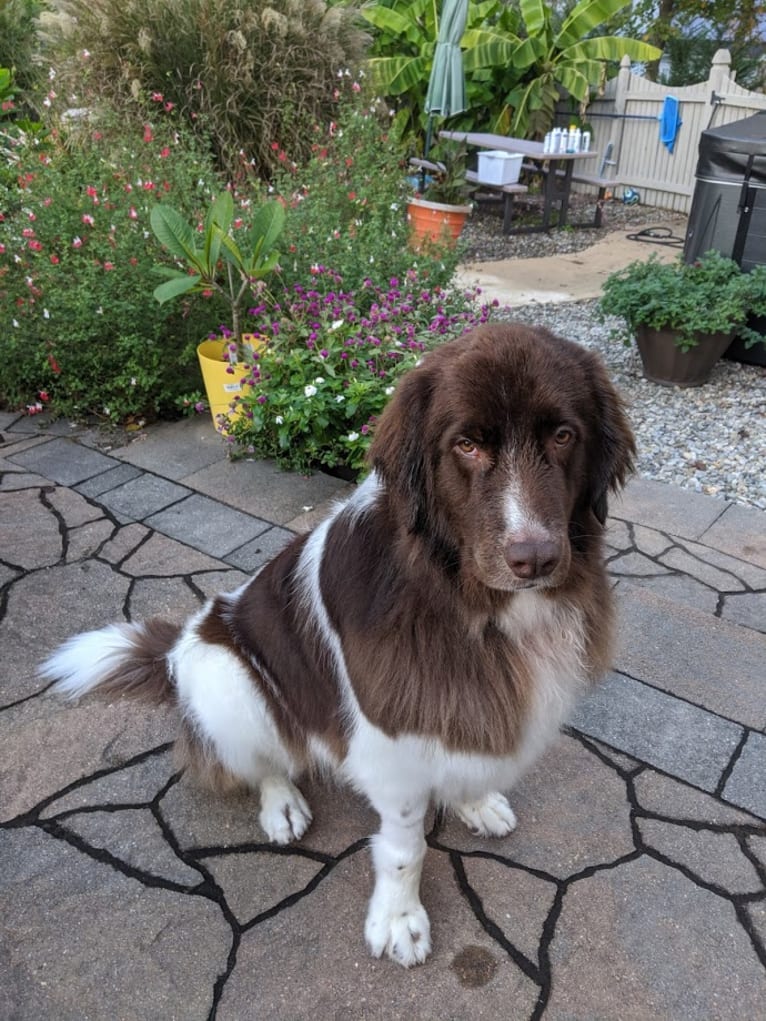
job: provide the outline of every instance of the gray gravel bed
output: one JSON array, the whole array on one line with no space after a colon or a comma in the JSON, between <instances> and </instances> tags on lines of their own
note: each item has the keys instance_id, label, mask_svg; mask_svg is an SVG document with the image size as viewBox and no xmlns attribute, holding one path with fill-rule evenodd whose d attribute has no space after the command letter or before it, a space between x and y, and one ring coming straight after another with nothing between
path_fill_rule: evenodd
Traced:
<instances>
[{"instance_id":1,"label":"gray gravel bed","mask_svg":"<svg viewBox=\"0 0 766 1021\"><path fill-rule=\"evenodd\" d=\"M596 315L596 300L558 304L536 304L498 310L496 319L512 319L543 326L599 352L627 403L638 446L637 468L641 476L766 510L766 368L721 359L714 368L709 383L691 388L665 387L643 379L638 351L609 336L622 322L614 317L601 324Z\"/></svg>"}]
</instances>

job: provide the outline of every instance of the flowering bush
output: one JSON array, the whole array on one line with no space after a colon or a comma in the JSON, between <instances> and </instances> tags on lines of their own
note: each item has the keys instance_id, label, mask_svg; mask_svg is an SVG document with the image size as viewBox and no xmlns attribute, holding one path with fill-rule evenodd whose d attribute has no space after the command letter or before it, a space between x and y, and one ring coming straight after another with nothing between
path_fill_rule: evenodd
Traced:
<instances>
[{"instance_id":1,"label":"flowering bush","mask_svg":"<svg viewBox=\"0 0 766 1021\"><path fill-rule=\"evenodd\" d=\"M347 72L340 72L334 92L335 117L329 124L315 125L311 159L301 166L295 164L277 142L279 171L274 175L273 186L290 208L282 246L282 274L286 285L305 281L318 257L342 276L344 287L363 298L365 278L382 284L393 276L400 278L414 265L423 279L428 279L432 286L445 285L453 275L459 257L455 251L436 258L414 254L408 246L406 162L403 151L390 135L389 112L381 102L367 97L362 76L358 79ZM321 277L314 282L320 290L326 282Z\"/></svg>"},{"instance_id":2,"label":"flowering bush","mask_svg":"<svg viewBox=\"0 0 766 1021\"><path fill-rule=\"evenodd\" d=\"M424 350L489 319L491 306L480 304L479 291L466 293L425 285L416 270L409 270L402 279L392 278L384 288L366 279L359 294L344 290L338 273L316 266L311 288L298 283L285 290L278 302L252 308L249 329L266 340L260 348L246 355L251 368L242 397L234 404L240 413L221 423L221 430L238 452L272 457L283 466L304 470L317 466L362 469L374 426L398 378L417 363Z\"/></svg>"},{"instance_id":3,"label":"flowering bush","mask_svg":"<svg viewBox=\"0 0 766 1021\"><path fill-rule=\"evenodd\" d=\"M169 308L146 299L153 264L164 256L148 225L151 208L161 199L170 199L188 214L200 216L217 187L207 159L164 118L146 122L138 137L100 121L82 125L67 136L51 134L44 147L32 137L15 149L18 179L0 197L0 303L10 311L0 335L3 364L0 400L13 407L25 405L40 389L47 392L56 411L77 416L92 413L114 421L173 408L178 396L192 388L197 378L185 378L185 366L194 373L193 345L220 317L220 309L202 306Z\"/></svg>"}]
</instances>

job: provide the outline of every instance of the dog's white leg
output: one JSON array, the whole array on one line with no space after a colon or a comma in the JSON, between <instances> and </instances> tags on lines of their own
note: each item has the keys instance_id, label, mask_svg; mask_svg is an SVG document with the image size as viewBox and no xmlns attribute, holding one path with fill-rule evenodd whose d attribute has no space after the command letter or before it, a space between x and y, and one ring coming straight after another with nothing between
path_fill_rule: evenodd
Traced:
<instances>
[{"instance_id":1,"label":"dog's white leg","mask_svg":"<svg viewBox=\"0 0 766 1021\"><path fill-rule=\"evenodd\" d=\"M381 830L372 840L372 856L375 873L375 886L369 905L365 928L365 938L372 954L378 958L385 952L393 960L407 967L423 962L431 951L429 919L420 901L419 890L422 867L426 849L424 833L424 819L427 802L415 806L402 804L394 808L375 805L381 816Z\"/></svg>"},{"instance_id":2,"label":"dog's white leg","mask_svg":"<svg viewBox=\"0 0 766 1021\"><path fill-rule=\"evenodd\" d=\"M515 829L517 822L515 815L506 797L498 792L490 792L482 798L471 802L456 803L452 806L459 819L476 835L487 837L505 837Z\"/></svg>"},{"instance_id":3,"label":"dog's white leg","mask_svg":"<svg viewBox=\"0 0 766 1021\"><path fill-rule=\"evenodd\" d=\"M261 808L258 821L271 841L278 844L286 844L303 836L313 818L307 803L298 789L286 776L272 775L260 780Z\"/></svg>"}]
</instances>

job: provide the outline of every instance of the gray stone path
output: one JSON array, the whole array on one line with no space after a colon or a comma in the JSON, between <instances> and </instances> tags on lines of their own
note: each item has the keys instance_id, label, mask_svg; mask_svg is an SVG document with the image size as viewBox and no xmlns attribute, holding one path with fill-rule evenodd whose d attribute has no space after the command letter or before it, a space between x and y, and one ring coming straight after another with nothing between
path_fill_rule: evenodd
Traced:
<instances>
[{"instance_id":1,"label":"gray stone path","mask_svg":"<svg viewBox=\"0 0 766 1021\"><path fill-rule=\"evenodd\" d=\"M207 594L237 585L295 532L310 526L346 487L335 478L286 474L263 462L228 463L207 421L158 426L126 447L103 451L93 436L58 423L41 432L38 420L0 415L0 949L0 1019L50 1021L305 1019L555 1019L559 1021L762 1018L766 998L766 514L646 481L635 481L611 510L609 556L620 608L620 646L611 676L578 707L571 725L511 795L520 827L504 841L480 841L450 818L432 818L422 894L432 917L435 950L427 965L408 971L367 956L361 933L371 878L366 839L376 826L372 812L350 791L306 785L316 819L301 844L284 849L265 844L252 796L214 800L177 771L170 753L175 721L166 712L97 698L66 705L35 678L35 666L60 640L83 628L157 613L181 621Z\"/></svg>"}]
</instances>

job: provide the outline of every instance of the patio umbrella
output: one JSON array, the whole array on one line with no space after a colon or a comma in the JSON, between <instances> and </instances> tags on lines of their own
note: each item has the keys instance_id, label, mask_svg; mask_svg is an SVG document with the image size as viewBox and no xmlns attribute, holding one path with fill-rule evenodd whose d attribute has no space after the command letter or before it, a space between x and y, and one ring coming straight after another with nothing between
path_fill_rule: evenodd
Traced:
<instances>
[{"instance_id":1,"label":"patio umbrella","mask_svg":"<svg viewBox=\"0 0 766 1021\"><path fill-rule=\"evenodd\" d=\"M445 117L462 111L466 108L465 83L460 41L464 32L467 18L468 0L444 0L430 79L424 108L428 115L424 157L427 158L431 147L434 114L438 113Z\"/></svg>"}]
</instances>

